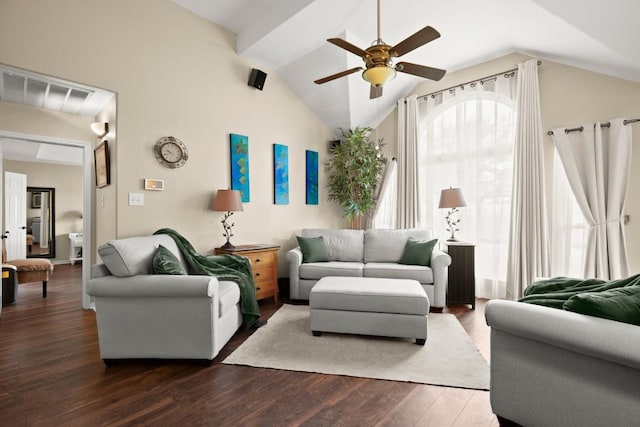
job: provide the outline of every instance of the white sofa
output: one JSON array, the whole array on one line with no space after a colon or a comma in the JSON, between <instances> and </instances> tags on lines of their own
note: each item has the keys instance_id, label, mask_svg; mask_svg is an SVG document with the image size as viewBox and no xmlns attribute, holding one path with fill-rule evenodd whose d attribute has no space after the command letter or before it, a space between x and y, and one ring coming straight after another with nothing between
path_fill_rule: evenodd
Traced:
<instances>
[{"instance_id":1,"label":"white sofa","mask_svg":"<svg viewBox=\"0 0 640 427\"><path fill-rule=\"evenodd\" d=\"M239 287L235 282L221 281L214 277L198 275L154 275L152 271L152 259L159 244L165 246L187 267L173 239L167 235L154 235L109 241L97 250L103 262L92 267L92 277L88 284L87 291L95 300L101 358L108 364L115 359L134 358L191 359L212 360L243 323L239 305L240 297Z\"/></svg>"},{"instance_id":2,"label":"white sofa","mask_svg":"<svg viewBox=\"0 0 640 427\"><path fill-rule=\"evenodd\" d=\"M324 262L302 263L303 258L301 250L297 247L287 252L286 257L289 264L290 298L308 300L312 288L319 279L330 276L369 277L418 280L426 291L431 307L440 308L446 306L447 278L447 271L451 261L450 256L439 249L436 244L431 257L431 266L404 265L398 263L403 253L408 237L418 240L429 240L433 239L431 229L425 228L395 230L383 229L355 230L345 229L302 229L300 236L305 237L317 237L322 236L332 261Z\"/></svg>"},{"instance_id":3,"label":"white sofa","mask_svg":"<svg viewBox=\"0 0 640 427\"><path fill-rule=\"evenodd\" d=\"M592 426L637 426L640 418L640 327L634 325L553 308L513 301L491 300L486 307L486 320L491 329L491 371L490 398L493 412L499 416L502 425L543 426L587 427Z\"/></svg>"}]
</instances>

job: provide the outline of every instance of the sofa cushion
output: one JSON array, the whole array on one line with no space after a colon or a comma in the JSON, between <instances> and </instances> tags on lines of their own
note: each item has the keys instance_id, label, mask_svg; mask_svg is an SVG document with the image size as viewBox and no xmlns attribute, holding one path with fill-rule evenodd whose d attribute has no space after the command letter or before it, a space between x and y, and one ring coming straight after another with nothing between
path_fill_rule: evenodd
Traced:
<instances>
[{"instance_id":1,"label":"sofa cushion","mask_svg":"<svg viewBox=\"0 0 640 427\"><path fill-rule=\"evenodd\" d=\"M363 277L372 277L398 279L407 279L416 280L423 284L429 284L433 283L433 272L430 267L414 265L406 265L394 263L382 263L373 262L364 264Z\"/></svg>"},{"instance_id":2,"label":"sofa cushion","mask_svg":"<svg viewBox=\"0 0 640 427\"><path fill-rule=\"evenodd\" d=\"M152 263L157 247L161 244L171 251L180 261L183 266L186 266L182 256L174 240L169 235L150 235L152 236L134 237L122 239L112 240L102 245L98 249L98 254L113 276L126 277L141 274L153 274L153 270Z\"/></svg>"},{"instance_id":3,"label":"sofa cushion","mask_svg":"<svg viewBox=\"0 0 640 427\"><path fill-rule=\"evenodd\" d=\"M171 251L162 245L159 245L153 258L152 265L154 274L180 275L186 275L187 273L180 261Z\"/></svg>"},{"instance_id":4,"label":"sofa cushion","mask_svg":"<svg viewBox=\"0 0 640 427\"><path fill-rule=\"evenodd\" d=\"M306 263L301 265L299 270L301 279L311 279L316 280L324 277L331 276L363 277L363 264L356 262L341 262L331 261L333 262L311 263Z\"/></svg>"},{"instance_id":5,"label":"sofa cushion","mask_svg":"<svg viewBox=\"0 0 640 427\"><path fill-rule=\"evenodd\" d=\"M296 238L303 256L302 263L317 262L327 262L331 260L322 236L314 237L308 237L296 236Z\"/></svg>"},{"instance_id":6,"label":"sofa cushion","mask_svg":"<svg viewBox=\"0 0 640 427\"><path fill-rule=\"evenodd\" d=\"M336 229L303 229L301 233L302 237L317 237L322 236L331 260L333 261L362 262L364 255L364 230Z\"/></svg>"},{"instance_id":7,"label":"sofa cushion","mask_svg":"<svg viewBox=\"0 0 640 427\"><path fill-rule=\"evenodd\" d=\"M428 228L414 228L412 229L372 229L366 230L364 238L364 258L365 262L398 262L402 255L407 241L410 237L419 240L432 240L432 231Z\"/></svg>"},{"instance_id":8,"label":"sofa cushion","mask_svg":"<svg viewBox=\"0 0 640 427\"><path fill-rule=\"evenodd\" d=\"M640 285L622 287L600 292L589 292L579 293L569 298L563 305L563 309L579 313L636 325L640 325Z\"/></svg>"},{"instance_id":9,"label":"sofa cushion","mask_svg":"<svg viewBox=\"0 0 640 427\"><path fill-rule=\"evenodd\" d=\"M403 253L398 263L408 265L413 265L430 266L431 256L433 249L439 240L433 239L428 241L422 240L416 240L412 238L409 238L406 243Z\"/></svg>"},{"instance_id":10,"label":"sofa cushion","mask_svg":"<svg viewBox=\"0 0 640 427\"><path fill-rule=\"evenodd\" d=\"M237 305L240 300L240 293L239 286L235 282L227 281L219 281L219 290L220 294L219 303L219 315L220 317L230 309Z\"/></svg>"}]
</instances>

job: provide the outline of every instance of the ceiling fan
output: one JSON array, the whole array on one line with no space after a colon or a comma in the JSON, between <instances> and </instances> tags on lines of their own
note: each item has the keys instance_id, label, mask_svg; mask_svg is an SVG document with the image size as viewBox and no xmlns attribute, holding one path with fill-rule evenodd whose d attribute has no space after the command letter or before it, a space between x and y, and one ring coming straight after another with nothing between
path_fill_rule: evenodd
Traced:
<instances>
[{"instance_id":1,"label":"ceiling fan","mask_svg":"<svg viewBox=\"0 0 640 427\"><path fill-rule=\"evenodd\" d=\"M374 99L382 96L383 85L389 80L395 77L396 71L414 75L437 81L445 75L446 70L416 64L405 62L399 62L394 66L392 60L440 37L440 33L429 25L425 27L394 46L390 46L384 43L380 36L380 0L377 0L377 38L372 45L364 50L340 38L332 38L327 41L361 57L365 63L363 78L371 84L370 99ZM322 84L354 73L364 69L361 67L356 67L314 81L318 84Z\"/></svg>"}]
</instances>

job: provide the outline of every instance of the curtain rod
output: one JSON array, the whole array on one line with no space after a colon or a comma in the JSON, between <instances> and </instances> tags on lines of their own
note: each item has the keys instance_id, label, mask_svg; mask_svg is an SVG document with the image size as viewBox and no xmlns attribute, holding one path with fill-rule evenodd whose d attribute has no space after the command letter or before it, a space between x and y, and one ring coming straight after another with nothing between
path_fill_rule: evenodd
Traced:
<instances>
[{"instance_id":1,"label":"curtain rod","mask_svg":"<svg viewBox=\"0 0 640 427\"><path fill-rule=\"evenodd\" d=\"M423 95L417 96L417 99L425 99L430 96L434 96L441 93L460 87L463 87L470 84L479 82L484 83L485 81L489 81L501 75L505 75L505 77L510 77L508 74L518 72L518 67L511 69L490 75L484 77L479 79L476 79L459 84L440 90ZM536 65L541 65L542 61L538 60Z\"/></svg>"},{"instance_id":2,"label":"curtain rod","mask_svg":"<svg viewBox=\"0 0 640 427\"><path fill-rule=\"evenodd\" d=\"M563 131L566 133L578 131L582 132L584 129L583 125L579 127L566 129ZM637 122L640 122L640 118L636 118L638 119L627 119L623 120L623 124L625 125ZM601 124L601 127L610 127L611 123L610 122L606 122ZM547 135L551 136L555 134L554 133L553 131L549 131L548 130ZM594 126L595 128L595 123Z\"/></svg>"}]
</instances>

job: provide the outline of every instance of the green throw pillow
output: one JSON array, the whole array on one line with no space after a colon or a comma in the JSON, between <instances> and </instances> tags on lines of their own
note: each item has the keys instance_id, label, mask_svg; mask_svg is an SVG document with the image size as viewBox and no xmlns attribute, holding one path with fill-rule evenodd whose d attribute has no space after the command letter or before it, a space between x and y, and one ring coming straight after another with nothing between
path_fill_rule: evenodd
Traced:
<instances>
[{"instance_id":1,"label":"green throw pillow","mask_svg":"<svg viewBox=\"0 0 640 427\"><path fill-rule=\"evenodd\" d=\"M588 315L636 325L640 325L640 285L622 287L600 292L590 292L580 293L571 297L564 303L563 308L566 310Z\"/></svg>"},{"instance_id":2,"label":"green throw pillow","mask_svg":"<svg viewBox=\"0 0 640 427\"><path fill-rule=\"evenodd\" d=\"M299 245L303 256L303 263L320 262L327 262L331 260L322 236L316 237L304 237L296 236Z\"/></svg>"},{"instance_id":3,"label":"green throw pillow","mask_svg":"<svg viewBox=\"0 0 640 427\"><path fill-rule=\"evenodd\" d=\"M438 240L434 239L429 241L420 241L409 238L406 243L403 253L398 263L400 264L413 265L430 266L432 252Z\"/></svg>"},{"instance_id":4,"label":"green throw pillow","mask_svg":"<svg viewBox=\"0 0 640 427\"><path fill-rule=\"evenodd\" d=\"M187 273L180 261L171 251L162 245L159 245L155 253L153 260L153 271L155 274L178 275L186 275Z\"/></svg>"}]
</instances>

